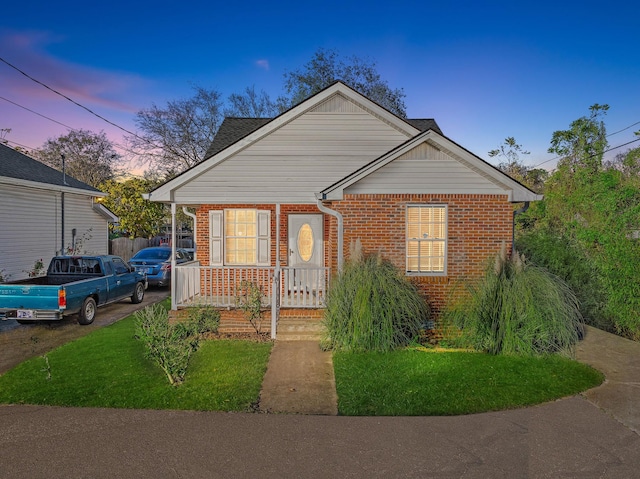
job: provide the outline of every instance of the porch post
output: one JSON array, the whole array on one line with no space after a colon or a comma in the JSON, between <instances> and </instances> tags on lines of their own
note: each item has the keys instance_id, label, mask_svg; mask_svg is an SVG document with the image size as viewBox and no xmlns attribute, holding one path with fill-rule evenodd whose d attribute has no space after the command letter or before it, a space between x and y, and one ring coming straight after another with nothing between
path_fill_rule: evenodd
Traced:
<instances>
[{"instance_id":1,"label":"porch post","mask_svg":"<svg viewBox=\"0 0 640 479\"><path fill-rule=\"evenodd\" d=\"M272 284L273 285L271 303L271 339L276 339L277 318L278 314L277 302L279 298L280 290L280 273L281 275L280 266L280 218L281 212L279 202L276 205L276 262L273 281Z\"/></svg>"},{"instance_id":2,"label":"porch post","mask_svg":"<svg viewBox=\"0 0 640 479\"><path fill-rule=\"evenodd\" d=\"M173 201L171 204L171 310L177 310L176 301L176 280L175 276L176 270L176 261L175 257L176 253L176 229L175 225L176 221L176 205Z\"/></svg>"}]
</instances>

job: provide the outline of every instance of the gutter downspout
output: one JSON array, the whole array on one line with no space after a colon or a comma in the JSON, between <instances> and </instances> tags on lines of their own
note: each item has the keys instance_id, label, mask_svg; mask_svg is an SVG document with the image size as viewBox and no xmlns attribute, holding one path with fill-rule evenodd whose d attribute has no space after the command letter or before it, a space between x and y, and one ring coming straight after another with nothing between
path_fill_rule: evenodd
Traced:
<instances>
[{"instance_id":1,"label":"gutter downspout","mask_svg":"<svg viewBox=\"0 0 640 479\"><path fill-rule=\"evenodd\" d=\"M513 211L512 232L512 251L516 250L515 249L515 226L516 216L527 211L530 205L530 201L525 201L523 207Z\"/></svg>"},{"instance_id":2,"label":"gutter downspout","mask_svg":"<svg viewBox=\"0 0 640 479\"><path fill-rule=\"evenodd\" d=\"M280 231L281 209L280 203L276 203L276 262L273 281L271 304L271 339L275 340L277 335L278 312L279 312L278 304L280 292L281 271L280 256Z\"/></svg>"},{"instance_id":3,"label":"gutter downspout","mask_svg":"<svg viewBox=\"0 0 640 479\"><path fill-rule=\"evenodd\" d=\"M317 202L317 206L320 211L335 217L337 220L338 226L337 224L338 230L337 232L338 236L338 252L337 256L338 270L342 272L343 262L343 244L344 240L343 223L343 218L341 214L337 211L331 209L326 206L321 202L326 199L326 195L322 195L316 194Z\"/></svg>"},{"instance_id":4,"label":"gutter downspout","mask_svg":"<svg viewBox=\"0 0 640 479\"><path fill-rule=\"evenodd\" d=\"M177 310L176 303L176 283L175 279L176 267L176 229L175 225L176 221L176 204L172 202L171 205L171 310Z\"/></svg>"},{"instance_id":5,"label":"gutter downspout","mask_svg":"<svg viewBox=\"0 0 640 479\"><path fill-rule=\"evenodd\" d=\"M186 215L192 218L193 222L193 233L194 241L193 239L194 249L194 256L193 260L197 260L197 220L196 215L188 211L187 207L183 205L182 209L185 215Z\"/></svg>"}]
</instances>

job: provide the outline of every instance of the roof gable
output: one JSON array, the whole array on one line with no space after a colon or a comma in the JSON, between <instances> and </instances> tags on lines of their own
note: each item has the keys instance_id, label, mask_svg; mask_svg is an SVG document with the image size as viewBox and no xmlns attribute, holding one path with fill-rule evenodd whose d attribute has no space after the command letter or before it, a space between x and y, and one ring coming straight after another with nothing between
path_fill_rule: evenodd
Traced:
<instances>
[{"instance_id":1,"label":"roof gable","mask_svg":"<svg viewBox=\"0 0 640 479\"><path fill-rule=\"evenodd\" d=\"M97 189L68 175L63 177L63 173L3 144L0 144L0 178L3 177L15 184L15 180L29 182L38 183L49 188L61 189L66 188L78 190L83 190L84 192L93 196L104 196L104 194Z\"/></svg>"},{"instance_id":2,"label":"roof gable","mask_svg":"<svg viewBox=\"0 0 640 479\"><path fill-rule=\"evenodd\" d=\"M341 82L337 82L271 120L265 119L251 119L254 125L240 125L244 120L232 120L222 135L226 138L214 143L209 151L214 153L212 157L208 158L152 191L148 197L154 201L167 202L175 201L175 192L214 168L218 169L223 163L278 131L306 114L334 114L365 113L401 136L400 142L420 133L420 129L400 118ZM250 133L240 136L240 129L246 127L246 132L255 127ZM378 157L381 152L369 157ZM400 141L394 140L394 145ZM353 168L359 168L360 164Z\"/></svg>"},{"instance_id":3,"label":"roof gable","mask_svg":"<svg viewBox=\"0 0 640 479\"><path fill-rule=\"evenodd\" d=\"M534 201L542 199L542 195L538 195L523 185L446 137L433 130L427 130L330 186L321 192L321 198L329 200L341 200L345 193L441 193L506 194L511 202Z\"/></svg>"}]
</instances>

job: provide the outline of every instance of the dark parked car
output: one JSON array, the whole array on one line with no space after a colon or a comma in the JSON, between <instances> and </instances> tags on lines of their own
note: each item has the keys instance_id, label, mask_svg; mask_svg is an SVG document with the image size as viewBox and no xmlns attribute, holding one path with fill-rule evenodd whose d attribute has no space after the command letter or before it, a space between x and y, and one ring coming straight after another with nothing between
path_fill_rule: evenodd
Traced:
<instances>
[{"instance_id":1,"label":"dark parked car","mask_svg":"<svg viewBox=\"0 0 640 479\"><path fill-rule=\"evenodd\" d=\"M149 286L166 286L170 284L171 278L171 247L150 247L139 250L128 262L138 271L145 273ZM183 263L190 260L188 253L181 249L176 249L176 263Z\"/></svg>"}]
</instances>

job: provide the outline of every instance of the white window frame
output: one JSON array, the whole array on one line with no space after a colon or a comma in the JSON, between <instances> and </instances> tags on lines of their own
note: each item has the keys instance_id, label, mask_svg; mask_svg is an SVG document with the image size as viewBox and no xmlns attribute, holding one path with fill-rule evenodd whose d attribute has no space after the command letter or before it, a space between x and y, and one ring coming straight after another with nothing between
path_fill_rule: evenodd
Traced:
<instances>
[{"instance_id":1,"label":"white window frame","mask_svg":"<svg viewBox=\"0 0 640 479\"><path fill-rule=\"evenodd\" d=\"M447 276L448 256L448 205L444 204L430 204L410 204L406 205L405 214L405 269L408 276ZM409 208L425 208L444 209L444 238L431 239L427 238L409 238ZM417 242L419 244L424 241L437 242L444 242L443 271L418 271L409 269L409 242ZM417 251L420 251L419 246Z\"/></svg>"},{"instance_id":2,"label":"white window frame","mask_svg":"<svg viewBox=\"0 0 640 479\"><path fill-rule=\"evenodd\" d=\"M213 210L209 211L209 239L210 257L209 264L212 266L270 266L271 262L271 210L260 210L253 208L230 208L221 210ZM226 264L225 259L226 237L224 224L225 212L231 210L256 211L256 262L249 264Z\"/></svg>"}]
</instances>

